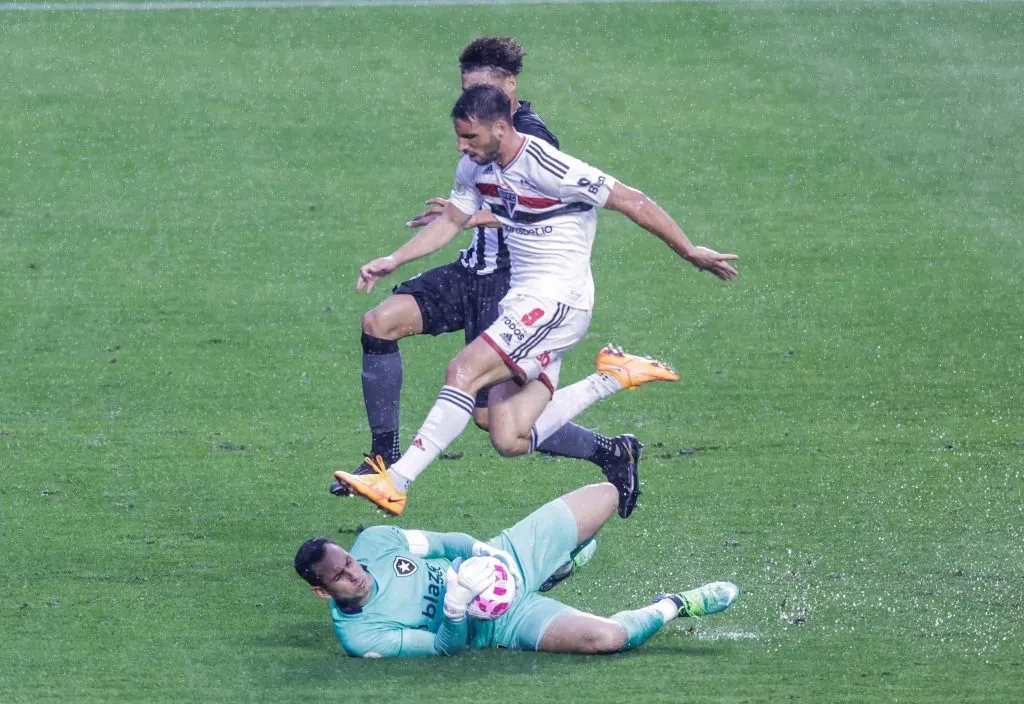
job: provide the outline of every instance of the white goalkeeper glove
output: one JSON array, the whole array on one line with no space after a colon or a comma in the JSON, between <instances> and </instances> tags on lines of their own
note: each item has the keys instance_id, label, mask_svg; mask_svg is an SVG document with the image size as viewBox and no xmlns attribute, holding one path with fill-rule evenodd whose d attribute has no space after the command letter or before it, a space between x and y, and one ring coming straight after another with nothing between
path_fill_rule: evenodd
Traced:
<instances>
[{"instance_id":1,"label":"white goalkeeper glove","mask_svg":"<svg viewBox=\"0 0 1024 704\"><path fill-rule=\"evenodd\" d=\"M516 584L517 588L523 589L523 578L518 563L512 554L508 552L494 547L481 541L477 541L472 545L473 556L489 556L497 559L504 563L506 567L511 574Z\"/></svg>"},{"instance_id":2,"label":"white goalkeeper glove","mask_svg":"<svg viewBox=\"0 0 1024 704\"><path fill-rule=\"evenodd\" d=\"M457 623L466 617L466 610L473 599L494 584L496 578L493 568L487 561L471 558L461 564L457 570L453 567L449 567L447 574L447 585L443 608L445 617Z\"/></svg>"}]
</instances>

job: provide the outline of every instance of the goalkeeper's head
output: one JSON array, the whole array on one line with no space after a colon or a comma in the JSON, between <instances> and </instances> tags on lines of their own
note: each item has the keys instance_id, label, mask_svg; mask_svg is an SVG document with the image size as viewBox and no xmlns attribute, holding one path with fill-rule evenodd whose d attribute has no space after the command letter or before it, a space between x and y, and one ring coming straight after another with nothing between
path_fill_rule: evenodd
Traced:
<instances>
[{"instance_id":1,"label":"goalkeeper's head","mask_svg":"<svg viewBox=\"0 0 1024 704\"><path fill-rule=\"evenodd\" d=\"M308 540L299 548L294 561L295 570L311 587L313 592L323 598L334 598L340 606L358 607L368 599L373 587L373 578L347 551L326 537L316 537Z\"/></svg>"}]
</instances>

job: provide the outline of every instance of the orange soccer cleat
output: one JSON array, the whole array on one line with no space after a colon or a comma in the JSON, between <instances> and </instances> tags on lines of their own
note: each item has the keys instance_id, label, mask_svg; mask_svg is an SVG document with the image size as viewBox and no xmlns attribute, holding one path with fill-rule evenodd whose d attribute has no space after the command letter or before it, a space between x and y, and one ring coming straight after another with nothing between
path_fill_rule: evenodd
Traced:
<instances>
[{"instance_id":1,"label":"orange soccer cleat","mask_svg":"<svg viewBox=\"0 0 1024 704\"><path fill-rule=\"evenodd\" d=\"M599 352L596 360L598 372L612 376L619 381L624 389L633 389L645 383L653 381L665 381L674 382L680 379L679 374L667 364L655 359L627 353L619 347L609 345Z\"/></svg>"},{"instance_id":2,"label":"orange soccer cleat","mask_svg":"<svg viewBox=\"0 0 1024 704\"><path fill-rule=\"evenodd\" d=\"M400 515L404 510L406 503L406 493L396 488L392 481L386 465L382 457L379 455L373 458L368 457L366 461L374 471L370 474L353 474L338 470L334 474L338 480L346 485L355 493L364 497L386 512L394 516Z\"/></svg>"}]
</instances>

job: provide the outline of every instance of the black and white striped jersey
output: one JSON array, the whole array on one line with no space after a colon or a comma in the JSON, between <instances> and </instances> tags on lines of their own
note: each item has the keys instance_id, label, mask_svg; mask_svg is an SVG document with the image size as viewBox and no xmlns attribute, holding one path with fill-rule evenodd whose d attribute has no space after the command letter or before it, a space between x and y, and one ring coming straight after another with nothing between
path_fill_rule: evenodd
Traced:
<instances>
[{"instance_id":1,"label":"black and white striped jersey","mask_svg":"<svg viewBox=\"0 0 1024 704\"><path fill-rule=\"evenodd\" d=\"M478 227L468 247L460 251L459 262L469 270L479 274L488 274L509 269L510 264L509 255L502 229ZM558 149L559 142L556 136L549 130L540 116L532 111L531 104L526 101L520 101L519 106L513 116L513 125L518 132L538 137Z\"/></svg>"},{"instance_id":2,"label":"black and white striped jersey","mask_svg":"<svg viewBox=\"0 0 1024 704\"><path fill-rule=\"evenodd\" d=\"M590 258L597 221L596 209L604 206L616 181L613 177L529 135L524 135L523 142L514 158L503 168L496 163L477 165L466 155L460 160L450 202L464 213L475 213L485 204L500 222L511 264L510 292L517 290L547 297L579 309L589 310L593 307L594 289L590 266Z\"/></svg>"}]
</instances>

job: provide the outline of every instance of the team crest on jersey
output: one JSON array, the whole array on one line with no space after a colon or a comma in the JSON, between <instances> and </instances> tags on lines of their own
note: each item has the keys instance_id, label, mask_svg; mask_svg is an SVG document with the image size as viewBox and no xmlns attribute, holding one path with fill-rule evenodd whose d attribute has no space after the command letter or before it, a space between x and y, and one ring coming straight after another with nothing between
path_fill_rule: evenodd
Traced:
<instances>
[{"instance_id":1,"label":"team crest on jersey","mask_svg":"<svg viewBox=\"0 0 1024 704\"><path fill-rule=\"evenodd\" d=\"M416 564L407 558L401 556L397 556L393 564L393 568L397 577L406 577L415 573L418 569Z\"/></svg>"},{"instance_id":2,"label":"team crest on jersey","mask_svg":"<svg viewBox=\"0 0 1024 704\"><path fill-rule=\"evenodd\" d=\"M510 216L514 215L518 200L517 195L514 191L499 187L496 191L503 202L509 215Z\"/></svg>"}]
</instances>

